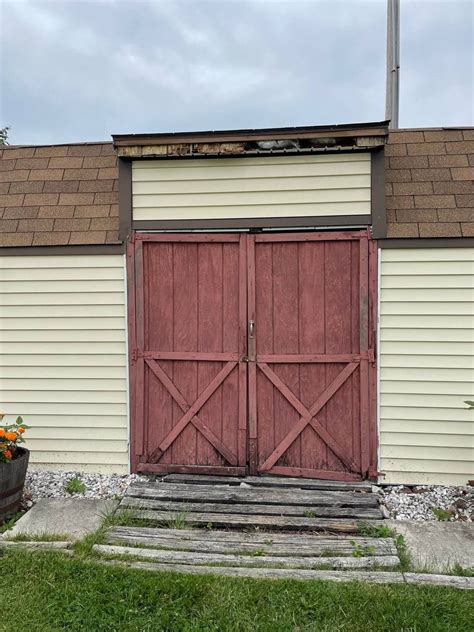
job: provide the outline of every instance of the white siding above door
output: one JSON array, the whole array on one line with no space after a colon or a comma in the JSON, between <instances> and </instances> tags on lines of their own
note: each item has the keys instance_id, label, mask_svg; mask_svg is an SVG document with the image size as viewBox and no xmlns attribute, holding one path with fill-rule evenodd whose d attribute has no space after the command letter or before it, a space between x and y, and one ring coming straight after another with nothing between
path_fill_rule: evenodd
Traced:
<instances>
[{"instance_id":1,"label":"white siding above door","mask_svg":"<svg viewBox=\"0 0 474 632\"><path fill-rule=\"evenodd\" d=\"M236 158L164 160L134 160L132 169L133 220L175 220L208 219L325 216L345 215L349 216L370 214L371 162L370 153L358 153L314 155L296 155Z\"/></svg>"},{"instance_id":2,"label":"white siding above door","mask_svg":"<svg viewBox=\"0 0 474 632\"><path fill-rule=\"evenodd\" d=\"M20 414L31 428L25 436L33 467L54 469L127 473L129 468L128 451L128 411L124 259L122 255L60 255L56 256L0 256L0 410L7 415L7 422Z\"/></svg>"},{"instance_id":3,"label":"white siding above door","mask_svg":"<svg viewBox=\"0 0 474 632\"><path fill-rule=\"evenodd\" d=\"M386 473L380 482L414 484L465 484L474 477L474 411L467 409L464 400L474 400L474 248L418 248L414 249L381 249L380 328L380 470Z\"/></svg>"}]
</instances>

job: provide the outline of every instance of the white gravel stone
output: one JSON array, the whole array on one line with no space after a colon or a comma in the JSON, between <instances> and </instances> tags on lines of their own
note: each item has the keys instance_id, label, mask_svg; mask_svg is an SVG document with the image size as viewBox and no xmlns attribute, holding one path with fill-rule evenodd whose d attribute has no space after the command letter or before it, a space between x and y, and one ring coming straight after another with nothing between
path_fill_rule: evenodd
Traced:
<instances>
[{"instance_id":1,"label":"white gravel stone","mask_svg":"<svg viewBox=\"0 0 474 632\"><path fill-rule=\"evenodd\" d=\"M474 487L423 486L386 486L379 491L382 511L387 510L391 518L402 521L410 520L419 521L435 521L440 520L454 522L452 521L470 522L474 521Z\"/></svg>"},{"instance_id":2,"label":"white gravel stone","mask_svg":"<svg viewBox=\"0 0 474 632\"><path fill-rule=\"evenodd\" d=\"M83 498L98 499L121 498L127 488L132 482L150 480L145 477L136 474L126 475L113 475L82 473L75 471L66 472L58 471L29 471L26 477L23 501L27 506L41 498ZM68 493L65 488L71 479L78 479L85 485L86 489L84 493Z\"/></svg>"}]
</instances>

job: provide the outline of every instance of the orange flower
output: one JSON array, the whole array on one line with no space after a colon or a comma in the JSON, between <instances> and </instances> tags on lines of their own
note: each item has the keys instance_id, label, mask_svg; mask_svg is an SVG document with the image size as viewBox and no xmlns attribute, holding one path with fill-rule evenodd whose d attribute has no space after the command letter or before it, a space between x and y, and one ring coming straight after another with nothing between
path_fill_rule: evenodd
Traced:
<instances>
[{"instance_id":1,"label":"orange flower","mask_svg":"<svg viewBox=\"0 0 474 632\"><path fill-rule=\"evenodd\" d=\"M4 437L6 433L7 432L3 429L5 428L0 428L0 437Z\"/></svg>"},{"instance_id":2,"label":"orange flower","mask_svg":"<svg viewBox=\"0 0 474 632\"><path fill-rule=\"evenodd\" d=\"M9 450L5 450L3 454L4 457L8 459L10 459L12 456L12 452Z\"/></svg>"},{"instance_id":3,"label":"orange flower","mask_svg":"<svg viewBox=\"0 0 474 632\"><path fill-rule=\"evenodd\" d=\"M7 432L5 435L5 436L8 441L13 441L17 439L17 436L15 432Z\"/></svg>"},{"instance_id":4,"label":"orange flower","mask_svg":"<svg viewBox=\"0 0 474 632\"><path fill-rule=\"evenodd\" d=\"M25 432L25 428L21 427L19 427L17 431L18 433L23 434Z\"/></svg>"}]
</instances>

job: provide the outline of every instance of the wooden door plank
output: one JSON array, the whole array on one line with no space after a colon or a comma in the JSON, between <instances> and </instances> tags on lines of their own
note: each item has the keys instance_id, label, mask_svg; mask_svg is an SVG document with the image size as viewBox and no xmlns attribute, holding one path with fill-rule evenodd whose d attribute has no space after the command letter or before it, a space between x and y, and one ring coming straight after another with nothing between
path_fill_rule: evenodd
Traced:
<instances>
[{"instance_id":1,"label":"wooden door plank","mask_svg":"<svg viewBox=\"0 0 474 632\"><path fill-rule=\"evenodd\" d=\"M180 392L166 374L156 362L152 360L147 360L147 364L156 376L162 383L185 414L180 421L160 444L150 457L151 462L159 458L190 421L195 427L226 459L232 465L237 465L237 458L209 428L208 428L192 410L199 410L199 403L196 409L196 403L190 406ZM230 369L226 374L224 368L217 377L223 373L222 379L217 384L216 388L222 383L235 365L235 363L228 363ZM212 390L206 397L210 397ZM214 378L213 383L217 380Z\"/></svg>"},{"instance_id":2,"label":"wooden door plank","mask_svg":"<svg viewBox=\"0 0 474 632\"><path fill-rule=\"evenodd\" d=\"M255 359L254 355L255 351L255 340L249 344L248 327L247 323L247 342L249 362L248 365L248 461L250 474L257 474L258 468L258 443L257 410L257 377ZM256 315L255 310L256 293L255 282L255 238L252 234L247 237L247 294L248 316L248 323L255 322Z\"/></svg>"},{"instance_id":3,"label":"wooden door plank","mask_svg":"<svg viewBox=\"0 0 474 632\"><path fill-rule=\"evenodd\" d=\"M239 465L246 465L247 461L248 422L247 415L248 364L241 359L247 355L247 315L248 311L247 300L247 286L248 282L247 277L247 260L248 236L244 234L240 235L239 250L239 305L238 342L238 352L240 356L238 367L238 401L239 413L238 422L237 453Z\"/></svg>"},{"instance_id":4,"label":"wooden door plank","mask_svg":"<svg viewBox=\"0 0 474 632\"><path fill-rule=\"evenodd\" d=\"M363 474L367 474L369 466L370 433L369 412L369 369L367 360L362 360L360 366L360 432L361 454L361 470ZM367 236L360 241L360 293L359 297L360 303L360 352L367 352L369 339L369 273L368 250L368 241Z\"/></svg>"},{"instance_id":5,"label":"wooden door plank","mask_svg":"<svg viewBox=\"0 0 474 632\"><path fill-rule=\"evenodd\" d=\"M260 467L261 470L267 470L271 468L294 440L309 423L315 431L323 440L338 456L344 463L347 467L352 468L354 464L323 426L318 421L313 418L326 403L342 385L358 366L357 363L348 364L331 383L308 411L290 390L268 366L259 362L259 367L265 374L268 378L288 400L301 415L300 419L268 458Z\"/></svg>"}]
</instances>

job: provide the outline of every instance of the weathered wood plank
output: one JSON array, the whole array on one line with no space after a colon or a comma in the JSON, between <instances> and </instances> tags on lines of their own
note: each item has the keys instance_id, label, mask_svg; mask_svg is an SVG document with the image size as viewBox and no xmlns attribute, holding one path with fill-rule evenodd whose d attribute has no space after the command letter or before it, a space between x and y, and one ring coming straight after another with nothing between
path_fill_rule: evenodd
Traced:
<instances>
[{"instance_id":1,"label":"weathered wood plank","mask_svg":"<svg viewBox=\"0 0 474 632\"><path fill-rule=\"evenodd\" d=\"M435 574L415 573L404 573L404 579L409 584L425 585L444 586L461 589L474 590L474 577L455 576Z\"/></svg>"},{"instance_id":2,"label":"weathered wood plank","mask_svg":"<svg viewBox=\"0 0 474 632\"><path fill-rule=\"evenodd\" d=\"M212 567L177 564L160 564L148 562L140 562L136 561L130 562L118 560L111 561L103 560L102 564L110 566L119 566L159 572L175 572L198 575L203 574L237 577L247 577L263 579L288 579L333 581L344 582L361 581L380 584L404 583L404 578L401 572L351 571L323 571L304 569L247 568L218 566Z\"/></svg>"},{"instance_id":3,"label":"weathered wood plank","mask_svg":"<svg viewBox=\"0 0 474 632\"><path fill-rule=\"evenodd\" d=\"M380 519L383 515L378 507L358 507L342 508L336 505L327 507L292 505L276 505L229 503L209 503L203 502L198 504L199 512L227 513L247 515L270 515L311 517L316 518L324 517L335 518L356 518L362 520ZM187 503L146 498L125 497L121 503L121 508L129 508L176 512L191 511L196 511L196 503Z\"/></svg>"},{"instance_id":4,"label":"weathered wood plank","mask_svg":"<svg viewBox=\"0 0 474 632\"><path fill-rule=\"evenodd\" d=\"M322 557L289 557L258 555L224 554L217 553L161 550L156 549L95 544L92 549L96 552L107 555L126 555L154 560L161 563L172 564L212 565L217 564L234 567L285 568L301 568L314 569L322 566L334 568L371 568L375 567L392 568L399 564L398 556L346 557L336 557L332 556Z\"/></svg>"},{"instance_id":5,"label":"weathered wood plank","mask_svg":"<svg viewBox=\"0 0 474 632\"><path fill-rule=\"evenodd\" d=\"M248 516L236 514L229 514L189 512L180 516L186 524L205 527L209 525L220 528L261 528L270 530L277 529L293 530L326 531L352 533L357 533L359 521L345 518L335 519L277 516ZM173 521L173 514L169 512L130 510L131 517L144 520L150 521L156 524L167 524ZM382 520L373 520L370 524L381 524Z\"/></svg>"},{"instance_id":6,"label":"weathered wood plank","mask_svg":"<svg viewBox=\"0 0 474 632\"><path fill-rule=\"evenodd\" d=\"M174 501L261 504L290 505L329 506L337 505L341 507L378 507L378 500L376 495L350 492L327 492L315 490L304 490L297 493L293 490L289 490L261 488L257 489L244 487L217 487L210 485L163 484L134 483L127 489L126 497L150 498Z\"/></svg>"},{"instance_id":7,"label":"weathered wood plank","mask_svg":"<svg viewBox=\"0 0 474 632\"><path fill-rule=\"evenodd\" d=\"M357 543L353 540L343 538L341 542L324 539L320 542L306 544L295 538L292 543L274 543L267 537L266 542L256 542L242 540L217 542L209 540L187 539L176 537L164 537L145 535L125 535L111 530L105 535L106 544L116 544L132 546L153 547L171 550L175 550L233 554L243 552L276 556L317 557L332 555L343 556L354 556L354 553L363 554L363 557L397 555L396 548L392 542L374 545Z\"/></svg>"},{"instance_id":8,"label":"weathered wood plank","mask_svg":"<svg viewBox=\"0 0 474 632\"><path fill-rule=\"evenodd\" d=\"M242 477L210 476L195 474L170 474L164 477L163 482L180 484L219 485L225 485L238 486L242 483L253 487L288 488L296 488L313 490L352 491L356 491L371 492L371 482L343 482L328 480L324 480L271 476L252 476Z\"/></svg>"},{"instance_id":9,"label":"weathered wood plank","mask_svg":"<svg viewBox=\"0 0 474 632\"><path fill-rule=\"evenodd\" d=\"M71 547L72 543L68 541L24 541L6 540L0 539L0 548L22 548L42 550L65 550Z\"/></svg>"},{"instance_id":10,"label":"weathered wood plank","mask_svg":"<svg viewBox=\"0 0 474 632\"><path fill-rule=\"evenodd\" d=\"M143 527L117 526L108 530L109 537L134 537L148 539L151 544L156 540L163 541L169 539L181 541L185 543L196 542L199 546L208 543L221 543L239 546L245 544L271 546L279 545L286 546L309 546L314 550L333 549L342 550L346 548L352 551L354 547L374 547L374 554L383 554L392 555L397 553L393 538L368 538L357 536L336 535L336 536L306 533L302 534L286 533L266 533L235 531L220 531L197 529L178 529Z\"/></svg>"}]
</instances>

